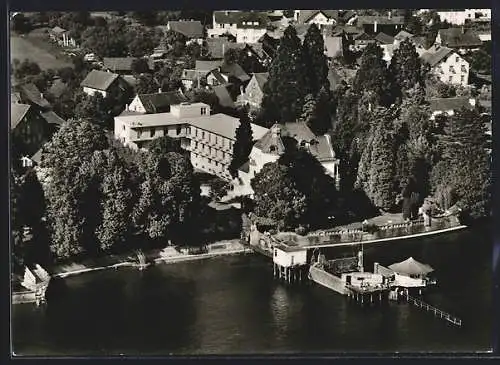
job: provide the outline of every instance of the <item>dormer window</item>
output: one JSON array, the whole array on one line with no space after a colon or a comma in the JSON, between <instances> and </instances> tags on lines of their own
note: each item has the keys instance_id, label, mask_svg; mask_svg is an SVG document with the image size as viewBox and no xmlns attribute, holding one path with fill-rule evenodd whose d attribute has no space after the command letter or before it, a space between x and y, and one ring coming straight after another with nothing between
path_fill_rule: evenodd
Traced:
<instances>
[{"instance_id":1,"label":"dormer window","mask_svg":"<svg viewBox=\"0 0 500 365\"><path fill-rule=\"evenodd\" d=\"M269 148L269 152L275 152L277 151L277 147L275 145L271 145Z\"/></svg>"},{"instance_id":2,"label":"dormer window","mask_svg":"<svg viewBox=\"0 0 500 365\"><path fill-rule=\"evenodd\" d=\"M201 109L201 115L206 115L207 113L207 108L203 107Z\"/></svg>"},{"instance_id":3,"label":"dormer window","mask_svg":"<svg viewBox=\"0 0 500 365\"><path fill-rule=\"evenodd\" d=\"M307 146L307 142L305 140L301 140L300 142L300 146L301 148L305 148Z\"/></svg>"}]
</instances>

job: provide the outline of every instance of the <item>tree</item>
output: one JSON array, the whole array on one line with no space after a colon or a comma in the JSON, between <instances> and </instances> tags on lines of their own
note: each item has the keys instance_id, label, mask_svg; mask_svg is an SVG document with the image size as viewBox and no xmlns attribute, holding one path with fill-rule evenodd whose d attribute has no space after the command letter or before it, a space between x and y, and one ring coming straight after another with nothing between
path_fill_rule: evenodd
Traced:
<instances>
[{"instance_id":1,"label":"tree","mask_svg":"<svg viewBox=\"0 0 500 365\"><path fill-rule=\"evenodd\" d=\"M137 83L136 84L135 88L136 94L140 95L143 94L149 94L158 92L158 91L160 87L153 76L149 74L142 74L144 75L140 75L136 76Z\"/></svg>"},{"instance_id":2,"label":"tree","mask_svg":"<svg viewBox=\"0 0 500 365\"><path fill-rule=\"evenodd\" d=\"M328 67L327 58L325 54L325 47L323 37L318 27L313 23L307 30L302 47L304 56L304 61L306 66L308 90L310 92L315 96L319 93L322 88L329 90L330 87L328 77Z\"/></svg>"},{"instance_id":3,"label":"tree","mask_svg":"<svg viewBox=\"0 0 500 365\"><path fill-rule=\"evenodd\" d=\"M270 67L268 80L264 86L262 104L263 118L267 126L272 126L277 120L283 123L290 122L295 122L301 113L306 86L304 58L301 45L295 29L290 25L285 31L280 43L277 53Z\"/></svg>"},{"instance_id":4,"label":"tree","mask_svg":"<svg viewBox=\"0 0 500 365\"><path fill-rule=\"evenodd\" d=\"M236 138L235 142L233 146L233 153L231 162L229 166L229 171L232 177L234 178L238 176L238 168L240 167L247 161L253 146L253 136L251 124L250 120L246 109L241 112L240 121L239 119L240 124L236 130Z\"/></svg>"},{"instance_id":5,"label":"tree","mask_svg":"<svg viewBox=\"0 0 500 365\"><path fill-rule=\"evenodd\" d=\"M303 219L306 209L306 197L298 190L295 182L288 174L290 168L278 163L268 163L263 166L261 171L251 180L251 184L254 194L255 207L254 211L257 216L272 221L274 226L279 230L286 230L293 229L299 226Z\"/></svg>"},{"instance_id":6,"label":"tree","mask_svg":"<svg viewBox=\"0 0 500 365\"><path fill-rule=\"evenodd\" d=\"M88 122L80 120L74 120L64 123L45 146L41 167L47 174L45 193L47 205L47 216L51 241L51 250L57 258L65 258L86 252L94 252L96 248L95 240L89 240L95 237L95 229L99 223L100 200L96 193L98 185L93 176L88 174L90 162L95 151L99 151L108 148L108 141L102 129Z\"/></svg>"},{"instance_id":7,"label":"tree","mask_svg":"<svg viewBox=\"0 0 500 365\"><path fill-rule=\"evenodd\" d=\"M303 218L299 223L306 229L313 227L317 228L329 223L329 217L338 215L338 199L336 185L334 179L325 173L325 169L319 161L307 150L301 147L295 148L288 147L283 155L279 158L278 163L288 168L288 176L295 182L297 190L305 196L306 202Z\"/></svg>"},{"instance_id":8,"label":"tree","mask_svg":"<svg viewBox=\"0 0 500 365\"><path fill-rule=\"evenodd\" d=\"M418 54L413 43L409 39L405 39L394 52L389 68L390 71L398 88L398 97L407 92L406 91L419 85L423 85L425 76L423 71L424 69L422 65Z\"/></svg>"},{"instance_id":9,"label":"tree","mask_svg":"<svg viewBox=\"0 0 500 365\"><path fill-rule=\"evenodd\" d=\"M22 34L28 33L31 31L32 27L31 23L29 18L28 18L22 13L18 13L11 19L12 25L12 29L16 32Z\"/></svg>"},{"instance_id":10,"label":"tree","mask_svg":"<svg viewBox=\"0 0 500 365\"><path fill-rule=\"evenodd\" d=\"M22 80L27 76L35 76L41 73L41 69L38 64L27 59L20 63L15 61L17 60L15 58L13 62L14 68L13 66L14 72L14 77L18 80Z\"/></svg>"},{"instance_id":11,"label":"tree","mask_svg":"<svg viewBox=\"0 0 500 365\"><path fill-rule=\"evenodd\" d=\"M188 39L182 34L174 31L170 30L165 33L164 41L170 48L169 53L175 57L179 57L183 56L186 48L186 43Z\"/></svg>"},{"instance_id":12,"label":"tree","mask_svg":"<svg viewBox=\"0 0 500 365\"><path fill-rule=\"evenodd\" d=\"M198 181L193 173L193 168L187 157L175 152L162 153L148 152L143 157L143 162L138 166L143 179L139 189L140 195L133 213L134 222L146 236L155 242L161 242L166 239L178 240L182 237L189 241L198 209L200 189Z\"/></svg>"},{"instance_id":13,"label":"tree","mask_svg":"<svg viewBox=\"0 0 500 365\"><path fill-rule=\"evenodd\" d=\"M378 109L375 115L375 119L370 130L370 135L362 154L361 160L359 164L358 175L356 186L362 189L375 206L386 211L390 210L395 204L396 190L394 184L395 163L394 148L395 147L393 122L395 118L394 110Z\"/></svg>"},{"instance_id":14,"label":"tree","mask_svg":"<svg viewBox=\"0 0 500 365\"><path fill-rule=\"evenodd\" d=\"M487 150L486 128L483 120L477 111L463 109L456 112L454 116L448 119L444 135L439 139L443 147L442 159L433 167L431 175L432 188L442 208L446 209L455 203L462 209L464 213L472 218L486 217L490 215L491 203L491 183L490 160Z\"/></svg>"},{"instance_id":15,"label":"tree","mask_svg":"<svg viewBox=\"0 0 500 365\"><path fill-rule=\"evenodd\" d=\"M237 63L240 57L239 53L241 52L237 49L231 48L224 53L224 62L229 65L236 63Z\"/></svg>"},{"instance_id":16,"label":"tree","mask_svg":"<svg viewBox=\"0 0 500 365\"><path fill-rule=\"evenodd\" d=\"M128 49L128 53L133 57L142 57L150 55L158 44L160 40L156 39L154 31L143 27L136 27L126 32L126 37Z\"/></svg>"},{"instance_id":17,"label":"tree","mask_svg":"<svg viewBox=\"0 0 500 365\"><path fill-rule=\"evenodd\" d=\"M355 76L353 83L353 91L358 94L365 92L371 93L376 104L384 106L389 106L394 102L395 98L393 94L393 84L385 62L382 57L383 55L382 50L376 43L370 43L363 52L360 66Z\"/></svg>"},{"instance_id":18,"label":"tree","mask_svg":"<svg viewBox=\"0 0 500 365\"><path fill-rule=\"evenodd\" d=\"M77 97L77 101L74 112L76 117L81 119L85 119L97 125L106 126L110 122L110 118L112 118L111 111L108 104L106 100L100 93L96 93L93 95L88 95L84 93L80 93Z\"/></svg>"}]
</instances>

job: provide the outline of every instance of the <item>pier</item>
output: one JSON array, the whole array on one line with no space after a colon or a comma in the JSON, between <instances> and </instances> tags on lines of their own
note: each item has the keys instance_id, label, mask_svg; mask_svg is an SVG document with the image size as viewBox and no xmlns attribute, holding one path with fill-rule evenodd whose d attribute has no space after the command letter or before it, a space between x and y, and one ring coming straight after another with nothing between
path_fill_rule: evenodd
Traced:
<instances>
[{"instance_id":1,"label":"pier","mask_svg":"<svg viewBox=\"0 0 500 365\"><path fill-rule=\"evenodd\" d=\"M362 287L350 285L346 285L347 293L348 298L352 301L354 301L362 306L366 305L370 305L379 304L387 302L388 298L389 288L387 287L372 287L370 286L366 287Z\"/></svg>"},{"instance_id":2,"label":"pier","mask_svg":"<svg viewBox=\"0 0 500 365\"><path fill-rule=\"evenodd\" d=\"M433 313L437 317L445 320L457 326L462 327L462 322L460 318L455 317L450 314L445 312L422 301L407 294L406 293L406 298L409 304L411 304L417 307Z\"/></svg>"}]
</instances>

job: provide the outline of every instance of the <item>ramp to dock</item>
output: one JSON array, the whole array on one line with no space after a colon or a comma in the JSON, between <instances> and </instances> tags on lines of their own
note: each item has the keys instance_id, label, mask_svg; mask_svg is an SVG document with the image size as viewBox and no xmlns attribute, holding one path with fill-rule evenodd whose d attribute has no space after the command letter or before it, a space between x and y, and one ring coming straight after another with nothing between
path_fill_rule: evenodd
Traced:
<instances>
[{"instance_id":1,"label":"ramp to dock","mask_svg":"<svg viewBox=\"0 0 500 365\"><path fill-rule=\"evenodd\" d=\"M462 320L454 316L428 304L422 301L407 294L406 296L408 303L409 303L417 307L433 313L437 317L445 320L457 326L462 327Z\"/></svg>"}]
</instances>

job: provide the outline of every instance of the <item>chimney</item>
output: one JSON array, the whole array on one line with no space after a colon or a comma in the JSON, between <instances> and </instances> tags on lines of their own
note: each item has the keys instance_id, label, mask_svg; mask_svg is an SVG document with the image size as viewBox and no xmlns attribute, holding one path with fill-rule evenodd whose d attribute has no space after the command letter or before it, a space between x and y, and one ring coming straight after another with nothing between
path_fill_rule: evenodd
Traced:
<instances>
[{"instance_id":1,"label":"chimney","mask_svg":"<svg viewBox=\"0 0 500 365\"><path fill-rule=\"evenodd\" d=\"M374 22L374 33L377 34L377 26L378 24L376 20Z\"/></svg>"}]
</instances>

